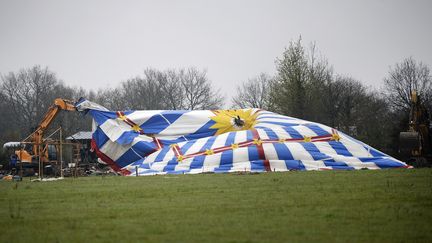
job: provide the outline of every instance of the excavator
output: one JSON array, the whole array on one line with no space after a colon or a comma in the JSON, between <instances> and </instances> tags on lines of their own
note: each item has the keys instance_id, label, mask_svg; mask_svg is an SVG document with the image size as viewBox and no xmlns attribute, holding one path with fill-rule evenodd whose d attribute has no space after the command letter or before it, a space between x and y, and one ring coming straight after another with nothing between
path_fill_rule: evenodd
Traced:
<instances>
[{"instance_id":1,"label":"excavator","mask_svg":"<svg viewBox=\"0 0 432 243\"><path fill-rule=\"evenodd\" d=\"M428 111L426 107L423 103L420 96L416 91L412 91L411 96L408 130L400 133L399 138L399 145L400 143L399 151L402 158L415 167L428 167L432 166L432 134L431 123Z\"/></svg>"},{"instance_id":2,"label":"excavator","mask_svg":"<svg viewBox=\"0 0 432 243\"><path fill-rule=\"evenodd\" d=\"M61 111L76 111L76 106L75 108L74 102L60 98L54 99L54 104L50 107L42 120L37 127L33 133L32 133L22 141L18 143L14 142L9 142L3 147L7 147L7 144L11 147L19 148L14 152L21 165L27 165L26 167L37 164L50 162L50 158L49 153L54 149L55 151L55 145L52 143L48 143L46 139L44 139L45 132L49 126L53 121L59 113Z\"/></svg>"}]
</instances>

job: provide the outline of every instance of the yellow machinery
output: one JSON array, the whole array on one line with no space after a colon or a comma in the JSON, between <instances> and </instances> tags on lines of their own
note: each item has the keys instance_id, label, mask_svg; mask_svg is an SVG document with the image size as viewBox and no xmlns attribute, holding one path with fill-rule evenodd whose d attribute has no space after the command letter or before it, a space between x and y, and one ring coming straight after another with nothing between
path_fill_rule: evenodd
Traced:
<instances>
[{"instance_id":1,"label":"yellow machinery","mask_svg":"<svg viewBox=\"0 0 432 243\"><path fill-rule=\"evenodd\" d=\"M18 143L10 142L6 144L11 144L16 147L15 154L20 162L21 167L28 165L32 167L36 166L38 164L43 166L43 163L52 162L50 159L49 154L57 154L58 150L59 141L44 139L45 132L49 126L53 121L59 113L61 111L76 111L76 107L75 107L73 102L64 99L58 98L54 100L54 104L50 107L42 120L39 124L35 131L22 141L16 145Z\"/></svg>"},{"instance_id":2,"label":"yellow machinery","mask_svg":"<svg viewBox=\"0 0 432 243\"><path fill-rule=\"evenodd\" d=\"M400 147L399 151L402 157L410 163L415 166L431 166L432 150L430 120L428 112L426 108L422 102L420 97L415 90L411 95L411 104L409 118L409 126L407 132L401 132L399 137Z\"/></svg>"},{"instance_id":3,"label":"yellow machinery","mask_svg":"<svg viewBox=\"0 0 432 243\"><path fill-rule=\"evenodd\" d=\"M49 126L61 110L70 111L76 111L76 107L75 107L73 102L64 99L56 98L54 103L49 109L42 120L39 124L35 131L22 141L22 143L30 143L32 146L32 155L27 151L23 149L19 150L15 152L19 159L23 162L32 162L31 157L40 157L40 161L45 162L49 161L48 156L48 144L45 144L43 140L44 133Z\"/></svg>"}]
</instances>

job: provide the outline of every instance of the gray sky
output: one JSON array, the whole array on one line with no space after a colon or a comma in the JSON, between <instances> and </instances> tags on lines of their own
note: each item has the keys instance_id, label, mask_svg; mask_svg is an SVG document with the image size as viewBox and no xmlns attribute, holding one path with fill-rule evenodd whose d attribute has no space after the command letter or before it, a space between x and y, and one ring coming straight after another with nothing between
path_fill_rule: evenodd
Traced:
<instances>
[{"instance_id":1,"label":"gray sky","mask_svg":"<svg viewBox=\"0 0 432 243\"><path fill-rule=\"evenodd\" d=\"M234 93L236 85L263 72L275 74L275 58L280 56L290 41L295 40L301 35L305 45L314 40L321 54L326 57L337 73L349 75L372 87L379 87L390 66L410 55L432 67L432 1L269 1L234 1L230 0L198 1L104 1L74 0L69 1L53 0L22 1L18 0L0 0L0 74L37 64L48 67L67 84L94 89L117 86L119 82L141 74L144 68L151 67L161 69L193 66L208 70L208 77L229 97Z\"/></svg>"}]
</instances>

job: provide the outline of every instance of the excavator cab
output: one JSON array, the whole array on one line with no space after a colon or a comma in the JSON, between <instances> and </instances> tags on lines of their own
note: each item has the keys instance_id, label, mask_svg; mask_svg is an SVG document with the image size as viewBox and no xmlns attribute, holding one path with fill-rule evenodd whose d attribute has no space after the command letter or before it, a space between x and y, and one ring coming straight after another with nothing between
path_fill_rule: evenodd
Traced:
<instances>
[{"instance_id":1,"label":"excavator cab","mask_svg":"<svg viewBox=\"0 0 432 243\"><path fill-rule=\"evenodd\" d=\"M31 147L25 144L23 144L20 142L8 142L3 145L3 149L5 149L9 155L15 154L19 163L31 163L32 161L32 155L27 151L32 148Z\"/></svg>"},{"instance_id":2,"label":"excavator cab","mask_svg":"<svg viewBox=\"0 0 432 243\"><path fill-rule=\"evenodd\" d=\"M27 176L31 176L35 174L35 169L37 168L37 164L34 160L32 154L27 150L32 149L30 145L19 142L8 142L3 145L3 148L11 159L11 160L7 169L9 171L16 170L20 171L20 175ZM12 167L12 159L16 160Z\"/></svg>"}]
</instances>

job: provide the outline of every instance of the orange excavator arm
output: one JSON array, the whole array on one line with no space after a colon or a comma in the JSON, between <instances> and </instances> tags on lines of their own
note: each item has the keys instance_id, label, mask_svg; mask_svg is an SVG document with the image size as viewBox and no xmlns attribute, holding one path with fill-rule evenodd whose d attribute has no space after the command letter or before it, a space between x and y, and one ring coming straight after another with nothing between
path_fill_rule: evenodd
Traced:
<instances>
[{"instance_id":1,"label":"orange excavator arm","mask_svg":"<svg viewBox=\"0 0 432 243\"><path fill-rule=\"evenodd\" d=\"M76 108L74 102L64 99L58 98L54 100L54 104L50 107L42 120L39 124L37 128L31 135L27 137L24 141L30 139L30 141L33 145L33 155L42 157L45 155L41 151L41 146L43 142L43 136L45 131L57 116L59 112L63 110L68 111L76 111Z\"/></svg>"},{"instance_id":2,"label":"orange excavator arm","mask_svg":"<svg viewBox=\"0 0 432 243\"><path fill-rule=\"evenodd\" d=\"M36 131L42 131L42 132L50 125L57 115L61 110L72 111L76 111L76 108L72 102L64 99L58 98L54 100L54 105L51 106L40 123Z\"/></svg>"}]
</instances>

